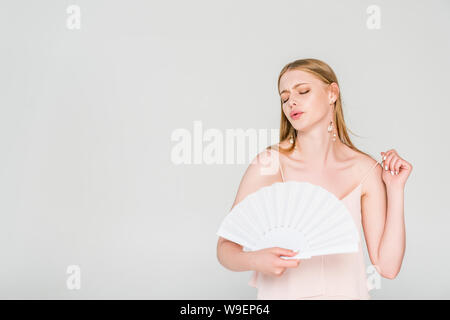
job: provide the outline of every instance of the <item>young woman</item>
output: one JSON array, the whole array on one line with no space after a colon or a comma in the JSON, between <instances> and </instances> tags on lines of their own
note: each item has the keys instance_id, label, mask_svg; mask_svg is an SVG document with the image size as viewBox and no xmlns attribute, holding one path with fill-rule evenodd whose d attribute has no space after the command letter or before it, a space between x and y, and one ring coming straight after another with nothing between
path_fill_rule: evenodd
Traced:
<instances>
[{"instance_id":1,"label":"young woman","mask_svg":"<svg viewBox=\"0 0 450 320\"><path fill-rule=\"evenodd\" d=\"M344 120L339 86L335 73L326 63L316 59L302 59L290 63L283 68L278 79L278 89L281 101L280 142L259 153L248 167L242 179L232 208L250 194L261 188L283 180L305 181L324 188L345 204L357 224L360 237L359 251L354 253L314 256L309 259L284 259L280 256L296 256L294 252L285 248L276 247L246 252L240 245L220 237L217 246L217 258L223 266L233 271L254 271L249 285L258 288L257 299L370 299L362 248L361 231L362 226L370 259L380 276L393 280L400 271L405 249L405 232L403 207L405 183L412 170L412 165L398 155L394 148L381 153L381 165L369 155L356 148L350 140ZM268 166L277 170L267 170Z\"/></svg>"}]
</instances>

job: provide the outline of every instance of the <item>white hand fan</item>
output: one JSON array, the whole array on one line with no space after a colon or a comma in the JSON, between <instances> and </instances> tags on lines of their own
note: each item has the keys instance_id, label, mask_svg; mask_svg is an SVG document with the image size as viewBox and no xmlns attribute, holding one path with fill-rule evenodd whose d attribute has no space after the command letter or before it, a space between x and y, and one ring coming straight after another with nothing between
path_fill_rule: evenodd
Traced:
<instances>
[{"instance_id":1,"label":"white hand fan","mask_svg":"<svg viewBox=\"0 0 450 320\"><path fill-rule=\"evenodd\" d=\"M306 259L316 256L329 254L354 252L358 251L359 235L356 226L350 213L342 201L333 194L322 187L307 182L289 181L287 182L277 182L269 186L264 187L249 195L235 206L223 220L216 234L224 238L242 245L245 251L253 251L271 247L281 247L300 252L295 257L282 257L286 259Z\"/></svg>"}]
</instances>

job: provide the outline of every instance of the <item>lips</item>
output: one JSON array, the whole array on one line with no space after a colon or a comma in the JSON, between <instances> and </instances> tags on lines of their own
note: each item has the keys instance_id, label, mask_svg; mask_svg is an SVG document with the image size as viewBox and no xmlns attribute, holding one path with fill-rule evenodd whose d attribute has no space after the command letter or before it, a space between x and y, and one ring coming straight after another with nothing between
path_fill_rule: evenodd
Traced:
<instances>
[{"instance_id":1,"label":"lips","mask_svg":"<svg viewBox=\"0 0 450 320\"><path fill-rule=\"evenodd\" d=\"M290 117L293 119L298 119L303 113L304 112L298 111L293 111L290 113Z\"/></svg>"}]
</instances>

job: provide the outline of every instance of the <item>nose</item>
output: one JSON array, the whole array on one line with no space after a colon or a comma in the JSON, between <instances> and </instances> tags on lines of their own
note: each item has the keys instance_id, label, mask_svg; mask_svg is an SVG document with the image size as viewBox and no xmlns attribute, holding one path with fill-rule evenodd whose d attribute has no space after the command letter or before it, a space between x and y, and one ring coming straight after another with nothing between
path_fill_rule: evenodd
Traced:
<instances>
[{"instance_id":1,"label":"nose","mask_svg":"<svg viewBox=\"0 0 450 320\"><path fill-rule=\"evenodd\" d=\"M296 102L292 99L290 103L290 105L289 105L291 110L296 106Z\"/></svg>"}]
</instances>

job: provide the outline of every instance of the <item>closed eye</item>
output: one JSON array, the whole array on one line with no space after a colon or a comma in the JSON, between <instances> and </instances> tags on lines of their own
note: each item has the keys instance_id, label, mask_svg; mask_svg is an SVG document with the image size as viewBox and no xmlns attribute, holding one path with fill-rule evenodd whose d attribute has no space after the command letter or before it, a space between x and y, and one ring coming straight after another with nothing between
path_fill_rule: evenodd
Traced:
<instances>
[{"instance_id":1,"label":"closed eye","mask_svg":"<svg viewBox=\"0 0 450 320\"><path fill-rule=\"evenodd\" d=\"M308 90L304 92L299 92L299 94L303 94L302 95L307 93L311 90ZM281 102L283 102L283 104L287 102L289 99L290 98L287 99Z\"/></svg>"}]
</instances>

